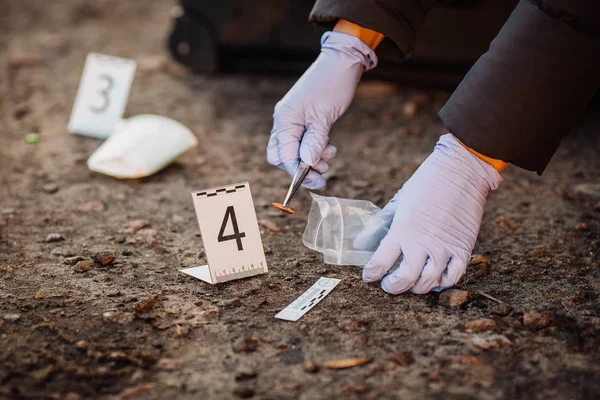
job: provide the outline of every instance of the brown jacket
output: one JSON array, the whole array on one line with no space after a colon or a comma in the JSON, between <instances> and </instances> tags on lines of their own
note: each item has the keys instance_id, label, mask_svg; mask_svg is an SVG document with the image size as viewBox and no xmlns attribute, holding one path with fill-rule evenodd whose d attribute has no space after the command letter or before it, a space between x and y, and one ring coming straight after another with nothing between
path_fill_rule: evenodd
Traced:
<instances>
[{"instance_id":1,"label":"brown jacket","mask_svg":"<svg viewBox=\"0 0 600 400\"><path fill-rule=\"evenodd\" d=\"M464 143L482 154L509 162L541 174L562 140L579 120L591 98L600 86L600 0L521 0L488 50L474 65L438 115L446 127ZM377 52L400 60L410 56L418 33L432 4L433 0L317 0L309 19L331 28L338 19L344 19L384 34L386 38Z\"/></svg>"}]
</instances>

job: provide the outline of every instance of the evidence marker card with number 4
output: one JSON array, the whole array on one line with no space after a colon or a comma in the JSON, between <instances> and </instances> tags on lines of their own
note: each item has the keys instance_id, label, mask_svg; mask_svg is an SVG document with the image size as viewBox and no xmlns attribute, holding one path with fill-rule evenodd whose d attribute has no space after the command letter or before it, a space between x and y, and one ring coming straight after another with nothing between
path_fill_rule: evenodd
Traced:
<instances>
[{"instance_id":1,"label":"evidence marker card with number 4","mask_svg":"<svg viewBox=\"0 0 600 400\"><path fill-rule=\"evenodd\" d=\"M136 62L132 60L95 53L89 53L87 57L68 126L69 132L102 139L108 138L113 132L117 123L121 120L125 110L136 67Z\"/></svg>"},{"instance_id":2,"label":"evidence marker card with number 4","mask_svg":"<svg viewBox=\"0 0 600 400\"><path fill-rule=\"evenodd\" d=\"M207 265L180 270L184 273L209 283L214 284L266 273L268 270L249 183L245 182L221 187L202 190L192 192L193 201L208 263Z\"/></svg>"}]
</instances>

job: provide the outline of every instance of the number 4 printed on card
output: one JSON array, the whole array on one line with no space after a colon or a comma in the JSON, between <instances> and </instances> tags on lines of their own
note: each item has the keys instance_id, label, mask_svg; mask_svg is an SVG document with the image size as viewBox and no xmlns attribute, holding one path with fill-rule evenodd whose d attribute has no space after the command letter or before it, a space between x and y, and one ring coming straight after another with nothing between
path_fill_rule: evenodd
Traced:
<instances>
[{"instance_id":1,"label":"number 4 printed on card","mask_svg":"<svg viewBox=\"0 0 600 400\"><path fill-rule=\"evenodd\" d=\"M207 259L209 265L185 269L181 271L194 277L213 284L247 277L265 273L268 271L249 184L248 182L192 192L192 196Z\"/></svg>"}]
</instances>

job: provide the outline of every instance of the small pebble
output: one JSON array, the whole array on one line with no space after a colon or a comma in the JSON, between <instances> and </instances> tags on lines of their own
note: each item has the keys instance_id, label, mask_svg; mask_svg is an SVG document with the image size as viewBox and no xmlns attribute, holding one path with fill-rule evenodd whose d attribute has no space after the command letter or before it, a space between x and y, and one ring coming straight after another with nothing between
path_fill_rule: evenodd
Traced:
<instances>
[{"instance_id":1,"label":"small pebble","mask_svg":"<svg viewBox=\"0 0 600 400\"><path fill-rule=\"evenodd\" d=\"M45 240L46 243L50 243L59 242L64 240L64 237L60 234L56 233L52 233L48 235L47 236Z\"/></svg>"},{"instance_id":2,"label":"small pebble","mask_svg":"<svg viewBox=\"0 0 600 400\"><path fill-rule=\"evenodd\" d=\"M77 273L81 273L89 271L91 268L91 264L92 264L90 260L83 260L85 261L81 261L77 262L73 269L73 271Z\"/></svg>"},{"instance_id":3,"label":"small pebble","mask_svg":"<svg viewBox=\"0 0 600 400\"><path fill-rule=\"evenodd\" d=\"M414 358L413 358L412 354L411 354L407 352L402 352L404 353L393 353L388 356L387 359L394 362L398 365L403 366L408 366L414 362Z\"/></svg>"},{"instance_id":4,"label":"small pebble","mask_svg":"<svg viewBox=\"0 0 600 400\"><path fill-rule=\"evenodd\" d=\"M500 335L491 335L487 337L475 336L472 339L473 345L483 350L495 350L499 349L503 346L513 344L506 336Z\"/></svg>"},{"instance_id":5,"label":"small pebble","mask_svg":"<svg viewBox=\"0 0 600 400\"><path fill-rule=\"evenodd\" d=\"M2 318L6 321L9 322L13 322L13 323L17 321L21 318L20 314L16 314L16 313L14 314L7 314Z\"/></svg>"},{"instance_id":6,"label":"small pebble","mask_svg":"<svg viewBox=\"0 0 600 400\"><path fill-rule=\"evenodd\" d=\"M245 337L237 339L234 343L232 347L234 352L253 352L257 350L258 346L258 340L253 337Z\"/></svg>"},{"instance_id":7,"label":"small pebble","mask_svg":"<svg viewBox=\"0 0 600 400\"><path fill-rule=\"evenodd\" d=\"M320 368L318 365L311 361L306 361L308 362L304 362L303 366L305 371L309 373L316 373L318 372Z\"/></svg>"},{"instance_id":8,"label":"small pebble","mask_svg":"<svg viewBox=\"0 0 600 400\"><path fill-rule=\"evenodd\" d=\"M42 188L45 193L52 194L57 192L59 188L58 187L55 183L47 183L42 186Z\"/></svg>"},{"instance_id":9,"label":"small pebble","mask_svg":"<svg viewBox=\"0 0 600 400\"><path fill-rule=\"evenodd\" d=\"M496 322L492 319L486 318L470 321L464 323L465 331L468 332L479 332L495 330L499 328Z\"/></svg>"},{"instance_id":10,"label":"small pebble","mask_svg":"<svg viewBox=\"0 0 600 400\"><path fill-rule=\"evenodd\" d=\"M245 386L239 386L234 389L234 393L237 397L244 398L250 398L254 396L255 392L255 390L249 387Z\"/></svg>"},{"instance_id":11,"label":"small pebble","mask_svg":"<svg viewBox=\"0 0 600 400\"><path fill-rule=\"evenodd\" d=\"M460 290L456 289L450 289L445 291L440 295L439 300L439 304L444 306L453 307L460 307L467 303L471 299L471 294L467 291Z\"/></svg>"},{"instance_id":12,"label":"small pebble","mask_svg":"<svg viewBox=\"0 0 600 400\"><path fill-rule=\"evenodd\" d=\"M523 317L523 322L526 327L531 329L538 330L542 329L548 326L551 322L551 316L548 314L544 314L536 312L526 312Z\"/></svg>"},{"instance_id":13,"label":"small pebble","mask_svg":"<svg viewBox=\"0 0 600 400\"><path fill-rule=\"evenodd\" d=\"M250 367L242 366L237 371L235 375L235 380L238 381L246 380L256 378L258 374L255 369L254 369Z\"/></svg>"},{"instance_id":14,"label":"small pebble","mask_svg":"<svg viewBox=\"0 0 600 400\"><path fill-rule=\"evenodd\" d=\"M95 262L104 266L111 264L115 261L117 257L116 257L113 253L109 252L104 251L106 252L99 252L95 253L93 257L94 261Z\"/></svg>"},{"instance_id":15,"label":"small pebble","mask_svg":"<svg viewBox=\"0 0 600 400\"><path fill-rule=\"evenodd\" d=\"M50 254L56 257L59 257L64 256L64 252L63 248L59 247L57 247L52 250Z\"/></svg>"},{"instance_id":16,"label":"small pebble","mask_svg":"<svg viewBox=\"0 0 600 400\"><path fill-rule=\"evenodd\" d=\"M85 260L85 258L81 256L72 256L74 257L69 257L65 259L65 264L70 265L74 265L81 261Z\"/></svg>"},{"instance_id":17,"label":"small pebble","mask_svg":"<svg viewBox=\"0 0 600 400\"><path fill-rule=\"evenodd\" d=\"M492 308L491 313L495 315L501 316L505 316L509 314L513 309L513 307L507 304L503 303L499 304Z\"/></svg>"}]
</instances>

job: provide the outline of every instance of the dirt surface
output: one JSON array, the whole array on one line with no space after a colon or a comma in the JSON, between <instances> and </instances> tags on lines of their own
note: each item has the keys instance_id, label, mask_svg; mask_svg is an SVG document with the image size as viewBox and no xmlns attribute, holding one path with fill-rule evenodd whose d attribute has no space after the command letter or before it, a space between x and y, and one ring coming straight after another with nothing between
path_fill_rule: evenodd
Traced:
<instances>
[{"instance_id":1,"label":"dirt surface","mask_svg":"<svg viewBox=\"0 0 600 400\"><path fill-rule=\"evenodd\" d=\"M171 3L163 1L1 1L0 5L0 161L0 398L62 399L119 398L163 399L292 398L410 398L453 399L598 398L600 394L600 257L600 156L600 106L593 107L575 133L566 139L542 178L512 166L504 174L505 182L489 199L476 251L490 261L472 265L458 287L471 293L470 301L457 309L442 305L438 294L393 296L361 281L359 268L330 266L300 243L310 203L306 190L297 201L295 216L284 216L269 206L283 198L290 178L265 163L265 149L274 104L293 83L292 79L244 76L200 77L165 61L164 45ZM361 85L355 103L335 128L332 140L340 147L326 195L365 199L384 205L429 153L443 130L434 116L449 94L369 82ZM133 58L139 63L126 114L159 113L178 120L192 129L201 144L158 175L138 181L120 181L88 171L85 161L101 142L65 132L86 54L92 51ZM258 216L280 227L279 233L261 227L270 272L258 277L212 286L177 272L205 261L189 191L247 180L251 183ZM297 323L275 320L273 316L322 276L343 279L333 293ZM327 369L328 360L368 357L369 363L343 370ZM96 262L68 265L74 255L91 261L97 252L111 252L117 259L106 267ZM403 108L415 96L426 104L412 117L403 114ZM497 310L498 303L481 295L481 291L511 305L514 310ZM31 131L42 135L39 144L28 144L24 136ZM139 219L150 224L134 233L128 229ZM306 372L304 362L317 364L318 372Z\"/></svg>"}]
</instances>

